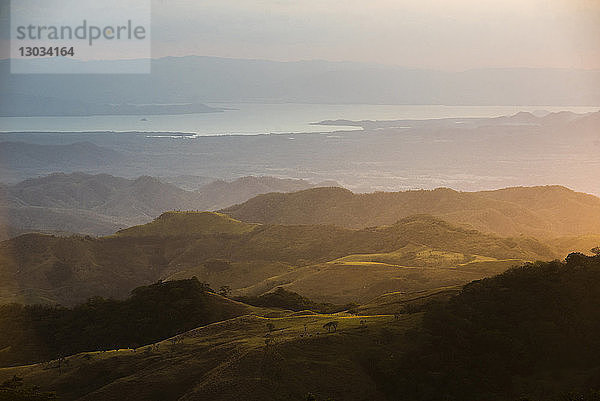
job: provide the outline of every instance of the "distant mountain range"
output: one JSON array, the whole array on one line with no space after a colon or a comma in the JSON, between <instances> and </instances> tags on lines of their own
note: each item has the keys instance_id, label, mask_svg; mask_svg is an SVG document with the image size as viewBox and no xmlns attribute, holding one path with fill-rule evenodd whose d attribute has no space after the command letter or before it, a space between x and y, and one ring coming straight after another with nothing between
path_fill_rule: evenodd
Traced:
<instances>
[{"instance_id":1,"label":"distant mountain range","mask_svg":"<svg viewBox=\"0 0 600 401\"><path fill-rule=\"evenodd\" d=\"M460 192L445 188L428 191L380 192L365 194L355 194L333 182L314 184L304 180L283 179L271 177L243 177L233 181L218 180L203 184L204 178L197 178L197 191L184 190L165 181L177 181L177 177L161 179L146 176L135 179L126 179L105 174L93 175L82 173L56 173L44 177L29 179L17 184L0 186L0 211L4 216L2 223L2 239L27 232L68 233L107 235L124 228L149 222L164 212L174 210L220 210L242 221L265 224L330 224L348 228L362 228L392 224L405 217L417 214L431 214L449 222L488 233L504 236L531 236L539 238L575 237L570 243L593 243L595 239L581 240L582 236L600 233L600 199L594 196L577 192L558 186L508 188L494 191ZM118 154L108 151L105 156L119 158ZM43 157L41 148L39 154L32 153L32 157ZM85 154L85 146L76 150ZM564 239L559 241L561 246L567 244Z\"/></svg>"},{"instance_id":2,"label":"distant mountain range","mask_svg":"<svg viewBox=\"0 0 600 401\"><path fill-rule=\"evenodd\" d=\"M361 228L393 224L400 219L417 214L429 214L453 223L483 232L503 236L530 236L542 238L574 237L570 242L565 239L558 241L558 245L594 243L595 238L586 240L581 237L600 233L600 198L558 186L508 188L494 191L462 192L444 188L429 191L379 192L367 194L356 194L340 187L334 182L311 183L307 181L266 177L244 177L230 182L219 180L198 186L198 190L188 191L160 179L146 176L135 179L126 179L105 174L93 175L82 173L65 174L57 173L43 177L26 180L17 184L0 186L0 212L4 214L2 238L29 232L70 233L107 235L128 227L149 222L164 212L174 210L219 210L237 219L251 223L296 225L301 224L329 224L347 228ZM177 178L165 178L170 182Z\"/></svg>"},{"instance_id":3,"label":"distant mountain range","mask_svg":"<svg viewBox=\"0 0 600 401\"><path fill-rule=\"evenodd\" d=\"M195 136L187 133L111 132L46 132L41 124L39 132L14 132L0 134L0 181L13 184L25 179L48 175L53 172L103 174L132 178L147 175L157 177L188 190L194 190L216 179L234 180L243 175L266 176L273 175L319 182L333 180L356 192L390 191L447 187L465 191L474 191L497 188L557 184L588 193L600 194L596 176L599 149L600 112L581 114L559 112L539 116L529 113L520 113L500 118L454 118L444 119L353 122L366 129L323 135L318 133L310 134Z\"/></svg>"},{"instance_id":4,"label":"distant mountain range","mask_svg":"<svg viewBox=\"0 0 600 401\"><path fill-rule=\"evenodd\" d=\"M57 233L76 233L98 235L112 234L119 229L148 222L165 211L176 210L214 210L241 202L259 194L276 191L287 192L314 187L315 185L303 180L280 179L272 177L245 177L229 182L219 180L200 187L198 191L187 191L153 177L144 176L133 180L111 176L106 174L92 175L81 173L66 174L56 173L41 178L29 179L14 185L7 185L0 187L0 210L5 216L3 224L9 232L3 236L30 231L37 231ZM71 151L80 153L75 158L85 156L85 146L74 145ZM39 153L32 153L32 159L44 157L45 146L40 146ZM117 152L107 152L108 162L111 156L118 158ZM61 158L60 154L49 154L45 158Z\"/></svg>"},{"instance_id":5,"label":"distant mountain range","mask_svg":"<svg viewBox=\"0 0 600 401\"><path fill-rule=\"evenodd\" d=\"M501 127L505 129L521 126L542 127L553 133L572 123L575 128L585 133L595 129L600 121L600 112L593 112L580 114L567 111L551 112L540 110L536 112L518 112L512 115L484 118L447 118L423 120L410 119L406 120L383 120L379 121L365 120L360 121L339 119L335 120L325 120L312 124L315 125L354 126L368 130L390 129L402 127L415 128L450 128L454 124L461 124L461 128L480 128Z\"/></svg>"},{"instance_id":6,"label":"distant mountain range","mask_svg":"<svg viewBox=\"0 0 600 401\"><path fill-rule=\"evenodd\" d=\"M223 212L243 221L267 224L333 224L341 227L360 228L393 224L400 219L415 214L431 214L455 224L459 224L484 232L505 236L559 237L600 233L600 199L594 196L573 191L562 186L545 186L541 187L516 187L493 191L461 192L446 188L399 192L383 192L367 194L355 194L343 188L319 188L286 194L267 194L258 196L242 204L226 208Z\"/></svg>"},{"instance_id":7,"label":"distant mountain range","mask_svg":"<svg viewBox=\"0 0 600 401\"><path fill-rule=\"evenodd\" d=\"M251 176L247 176L232 181L218 180L214 181L203 186L198 189L201 197L200 206L195 209L208 210L217 210L223 207L222 205L234 205L243 202L260 194L273 193L285 193L298 191L313 187L323 187L328 186L335 187L339 187L338 183L334 181L325 181L313 184L305 180L293 179L284 179L266 176L259 177Z\"/></svg>"},{"instance_id":8,"label":"distant mountain range","mask_svg":"<svg viewBox=\"0 0 600 401\"><path fill-rule=\"evenodd\" d=\"M484 69L455 72L410 69L398 67L356 63L341 63L320 61L288 62L189 56L152 59L152 74L128 75L91 75L87 74L55 75L51 81L42 75L28 75L10 74L10 60L0 60L0 89L3 94L0 104L0 115L64 115L105 114L110 111L119 114L140 114L131 105L165 104L169 105L214 102L268 102L401 104L492 105L600 105L600 95L596 89L600 84L600 70L538 69L517 68L509 69ZM45 98L42 94L52 94L52 99ZM115 64L120 61L110 61L102 63ZM200 106L200 111L211 111Z\"/></svg>"},{"instance_id":9,"label":"distant mountain range","mask_svg":"<svg viewBox=\"0 0 600 401\"><path fill-rule=\"evenodd\" d=\"M0 243L0 275L8 278L0 291L0 301L77 303L95 295L122 298L133 288L160 279L176 280L196 277L216 287L229 286L237 296L259 296L281 287L320 302L343 304L357 301L364 302L388 292L400 291L413 292L463 284L469 281L496 274L524 261L560 259L573 250L588 251L600 241L600 199L559 186L508 188L494 191L462 192L446 189L358 194L339 187L316 187L307 181L248 176L232 182L217 181L203 186L197 191L187 191L149 176L130 179L101 175L59 173L2 187L0 202L5 235L38 232L62 234L63 238L39 234L23 235ZM109 235L98 239L84 236L63 237L70 232ZM242 201L238 205L222 208L220 213L198 211Z\"/></svg>"}]
</instances>

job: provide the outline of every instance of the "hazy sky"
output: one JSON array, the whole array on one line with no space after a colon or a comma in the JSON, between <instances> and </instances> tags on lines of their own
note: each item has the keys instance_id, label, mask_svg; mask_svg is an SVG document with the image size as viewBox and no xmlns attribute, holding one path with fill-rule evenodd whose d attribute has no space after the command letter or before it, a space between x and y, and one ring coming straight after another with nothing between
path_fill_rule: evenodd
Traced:
<instances>
[{"instance_id":1,"label":"hazy sky","mask_svg":"<svg viewBox=\"0 0 600 401\"><path fill-rule=\"evenodd\" d=\"M152 39L153 57L193 55L202 55L279 60L313 60L356 61L445 70L459 70L483 67L557 67L595 69L600 68L600 0L307 0L152 0ZM5 9L0 14L1 25L7 25L7 14ZM121 0L122 4L133 1L139 4L139 0Z\"/></svg>"},{"instance_id":2,"label":"hazy sky","mask_svg":"<svg viewBox=\"0 0 600 401\"><path fill-rule=\"evenodd\" d=\"M600 68L600 0L295 0L154 0L153 5L153 56L192 54L282 60L318 59L360 61L439 69L464 69L482 67L555 67Z\"/></svg>"}]
</instances>

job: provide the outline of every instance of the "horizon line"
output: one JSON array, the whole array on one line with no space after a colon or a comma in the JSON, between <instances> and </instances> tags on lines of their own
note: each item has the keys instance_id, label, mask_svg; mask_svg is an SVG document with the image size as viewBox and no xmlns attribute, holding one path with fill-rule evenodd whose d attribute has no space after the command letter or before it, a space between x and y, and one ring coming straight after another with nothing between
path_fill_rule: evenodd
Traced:
<instances>
[{"instance_id":1,"label":"horizon line","mask_svg":"<svg viewBox=\"0 0 600 401\"><path fill-rule=\"evenodd\" d=\"M289 60L280 60L264 58L254 58L208 55L189 54L187 55L169 55L157 57L149 57L105 59L88 59L64 58L58 59L55 57L39 57L34 60L24 60L29 62L34 61L42 61L55 60L59 61L84 63L93 62L123 62L150 61L150 62L173 59L189 59L193 58L204 59L226 60L252 62L261 62L281 64L319 63L340 65L344 64L374 68L378 68L425 71L448 73L461 73L473 71L487 71L494 70L498 71L525 70L537 71L537 70L560 71L600 72L600 67L592 68L570 67L540 66L494 66L476 67L461 69L442 69L423 66L423 67L408 66L396 64L346 60L309 59ZM22 60L18 58L6 57L0 56L0 63Z\"/></svg>"}]
</instances>

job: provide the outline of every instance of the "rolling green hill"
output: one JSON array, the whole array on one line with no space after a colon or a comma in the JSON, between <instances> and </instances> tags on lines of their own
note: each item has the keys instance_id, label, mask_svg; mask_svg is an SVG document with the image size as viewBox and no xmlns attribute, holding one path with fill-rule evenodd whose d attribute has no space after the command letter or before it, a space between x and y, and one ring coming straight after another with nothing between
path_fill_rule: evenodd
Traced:
<instances>
[{"instance_id":1,"label":"rolling green hill","mask_svg":"<svg viewBox=\"0 0 600 401\"><path fill-rule=\"evenodd\" d=\"M412 295L386 294L358 308L360 315L300 313L269 317L254 314L241 316L192 329L165 340L135 349L127 348L79 353L43 363L0 369L0 381L20 379L40 387L41 391L55 391L64 400L207 400L228 401L238 399L254 401L310 400L387 401L402 399L436 401L442 393L445 400L531 400L548 401L571 400L597 400L600 388L599 293L600 277L600 259L572 253L564 262L527 264L494 277L473 282L461 288L444 288Z\"/></svg>"},{"instance_id":2,"label":"rolling green hill","mask_svg":"<svg viewBox=\"0 0 600 401\"><path fill-rule=\"evenodd\" d=\"M88 352L70 356L61 361L57 360L42 364L0 369L0 381L17 376L46 390L56 391L63 400L115 400L119 399L167 401L172 400L204 400L227 401L238 399L248 401L282 400L305 400L310 392L320 400L332 399L385 401L386 397L370 376L369 367L362 365L362 354L383 349L378 343L384 341L391 331L401 333L417 326L420 316L408 315L397 321L391 316L354 317L339 315L310 315L269 318L247 315L191 330L172 338L137 349L121 349L102 352ZM323 325L332 321L338 322L337 331L328 333ZM386 350L398 349L396 345L387 341Z\"/></svg>"},{"instance_id":3,"label":"rolling green hill","mask_svg":"<svg viewBox=\"0 0 600 401\"><path fill-rule=\"evenodd\" d=\"M281 288L298 293L320 302L329 302L340 304L353 302L364 303L381 294L392 292L400 292L404 294L426 291L434 288L459 285L477 279L497 274L522 263L523 259L497 259L475 255L450 254L466 260L473 260L466 263L458 263L446 266L422 265L422 261L400 265L380 262L341 259L330 262L301 267L280 275L271 277L252 286L234 291L234 294L257 294L266 293L275 288ZM420 247L419 254L449 255L444 251L440 251L425 247ZM377 258L384 254L358 255L366 259ZM353 255L350 259L356 259Z\"/></svg>"},{"instance_id":4,"label":"rolling green hill","mask_svg":"<svg viewBox=\"0 0 600 401\"><path fill-rule=\"evenodd\" d=\"M0 300L4 302L76 304L94 296L125 298L134 287L152 283L160 279L181 279L195 276L217 288L226 285L231 287L237 295L259 295L277 286L301 279L308 280L313 270L326 266L327 280L319 284L319 288L328 287L315 301L345 303L377 296L389 291L412 290L464 283L497 272L523 260L550 260L556 256L551 249L532 239L524 238L507 239L456 227L430 216L418 216L404 219L391 226L358 230L320 225L287 226L279 225L249 225L219 214L189 212L167 214L150 224L129 229L115 235L103 238L77 237L61 238L47 235L29 234L0 243L0 272L5 279L0 285ZM385 257L399 258L398 265L384 266L372 263L349 264L341 258L359 254L391 254ZM348 287L333 285L347 274L367 282L368 291L352 294L356 281L352 278ZM389 288L375 283L393 275L410 276L406 286L399 279ZM438 264L440 254L464 264L447 263L443 269ZM407 252L407 246L424 247L429 256ZM308 283L292 291L305 295L314 294ZM408 253L401 257L395 252L401 249ZM345 288L346 293L339 297L339 290Z\"/></svg>"},{"instance_id":5,"label":"rolling green hill","mask_svg":"<svg viewBox=\"0 0 600 401\"><path fill-rule=\"evenodd\" d=\"M431 214L452 223L503 236L518 236L553 237L600 233L600 199L591 195L575 192L561 186L545 186L547 187L511 188L494 191L472 192L460 192L445 188L428 191L382 192L367 194L355 194L343 188L317 188L286 194L267 194L258 196L242 204L226 208L223 212L243 221L270 224L333 224L341 227L360 228L392 224L402 218L417 214Z\"/></svg>"},{"instance_id":6,"label":"rolling green hill","mask_svg":"<svg viewBox=\"0 0 600 401\"><path fill-rule=\"evenodd\" d=\"M252 224L244 223L219 213L207 212L167 212L162 214L150 223L118 231L115 235L118 237L140 237L157 236L162 237L183 236L211 234L243 234L251 231L258 225Z\"/></svg>"}]
</instances>

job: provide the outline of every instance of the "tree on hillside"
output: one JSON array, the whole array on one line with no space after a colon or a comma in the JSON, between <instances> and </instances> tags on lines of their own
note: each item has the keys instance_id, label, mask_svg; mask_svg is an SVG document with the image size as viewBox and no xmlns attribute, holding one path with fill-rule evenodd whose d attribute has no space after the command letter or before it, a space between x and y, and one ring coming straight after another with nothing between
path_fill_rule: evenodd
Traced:
<instances>
[{"instance_id":1,"label":"tree on hillside","mask_svg":"<svg viewBox=\"0 0 600 401\"><path fill-rule=\"evenodd\" d=\"M229 286L225 285L223 286L221 286L218 293L222 296L227 298L231 291L231 289Z\"/></svg>"},{"instance_id":2,"label":"tree on hillside","mask_svg":"<svg viewBox=\"0 0 600 401\"><path fill-rule=\"evenodd\" d=\"M267 333L264 340L266 348L268 348L272 345L274 344L274 339Z\"/></svg>"},{"instance_id":3,"label":"tree on hillside","mask_svg":"<svg viewBox=\"0 0 600 401\"><path fill-rule=\"evenodd\" d=\"M332 322L328 322L323 325L323 328L327 329L328 332L334 332L337 330L338 322L336 321L330 321Z\"/></svg>"}]
</instances>

